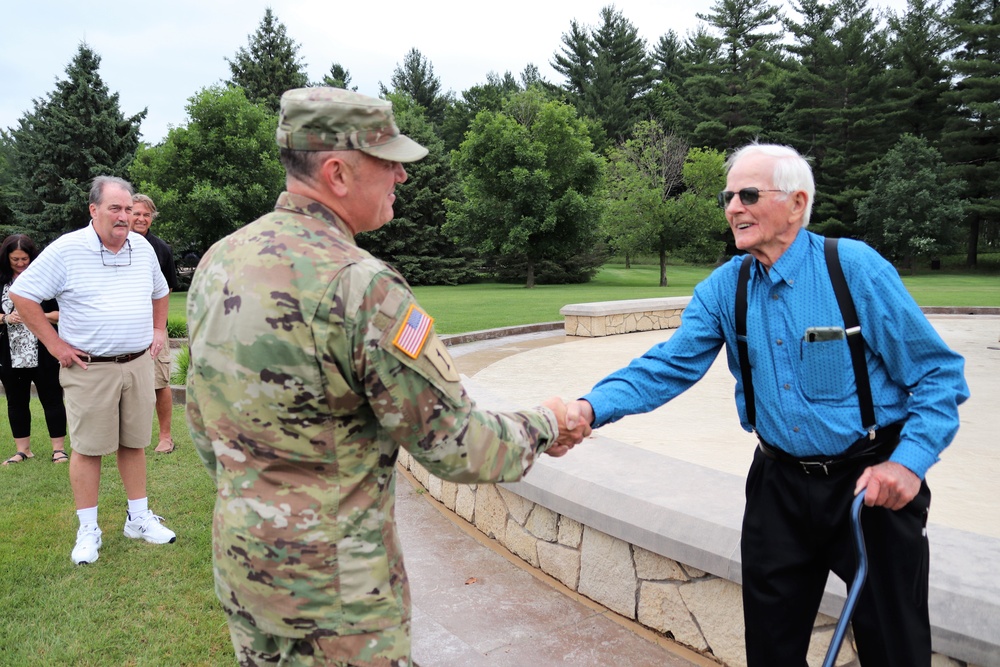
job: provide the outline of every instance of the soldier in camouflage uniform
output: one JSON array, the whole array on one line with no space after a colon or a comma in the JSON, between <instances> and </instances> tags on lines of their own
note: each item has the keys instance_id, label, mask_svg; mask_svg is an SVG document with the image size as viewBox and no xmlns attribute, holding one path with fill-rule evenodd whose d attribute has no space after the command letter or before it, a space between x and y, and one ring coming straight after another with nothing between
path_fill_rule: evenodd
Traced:
<instances>
[{"instance_id":1,"label":"soldier in camouflage uniform","mask_svg":"<svg viewBox=\"0 0 1000 667\"><path fill-rule=\"evenodd\" d=\"M240 664L353 665L403 667L410 664L410 599L394 518L395 463L400 445L433 474L451 481L471 483L518 480L541 452L560 456L590 432L587 426L567 427L563 401L551 398L537 409L500 413L478 409L462 388L455 365L402 276L355 245L354 234L380 227L392 218L393 187L407 178L401 163L422 159L427 150L398 132L390 103L335 88L289 90L282 98L277 138L287 175L287 187L273 211L214 245L200 262L187 299L191 355L187 387L187 416L194 443L218 487L213 536L216 590L229 619L232 639Z\"/></svg>"}]
</instances>

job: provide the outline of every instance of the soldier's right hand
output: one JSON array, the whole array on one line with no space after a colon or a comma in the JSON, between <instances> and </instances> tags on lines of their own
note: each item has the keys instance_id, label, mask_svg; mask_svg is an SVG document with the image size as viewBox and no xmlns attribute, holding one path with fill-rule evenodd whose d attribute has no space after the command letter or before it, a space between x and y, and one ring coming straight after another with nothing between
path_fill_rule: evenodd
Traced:
<instances>
[{"instance_id":1,"label":"soldier's right hand","mask_svg":"<svg viewBox=\"0 0 1000 667\"><path fill-rule=\"evenodd\" d=\"M544 406L549 408L555 413L559 427L559 433L554 444L545 452L550 455L558 457L564 455L592 432L588 421L580 419L578 414L570 415L567 410L567 403L558 397L551 397L543 402Z\"/></svg>"}]
</instances>

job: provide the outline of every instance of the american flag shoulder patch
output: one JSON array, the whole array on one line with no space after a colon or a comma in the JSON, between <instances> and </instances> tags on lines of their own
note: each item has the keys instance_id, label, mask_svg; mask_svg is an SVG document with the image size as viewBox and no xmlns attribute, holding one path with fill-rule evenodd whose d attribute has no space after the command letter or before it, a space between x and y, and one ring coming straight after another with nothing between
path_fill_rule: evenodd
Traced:
<instances>
[{"instance_id":1,"label":"american flag shoulder patch","mask_svg":"<svg viewBox=\"0 0 1000 667\"><path fill-rule=\"evenodd\" d=\"M418 358L430 332L434 319L421 310L416 304L411 304L403 321L403 325L397 333L393 343L397 348L410 357L414 359Z\"/></svg>"}]
</instances>

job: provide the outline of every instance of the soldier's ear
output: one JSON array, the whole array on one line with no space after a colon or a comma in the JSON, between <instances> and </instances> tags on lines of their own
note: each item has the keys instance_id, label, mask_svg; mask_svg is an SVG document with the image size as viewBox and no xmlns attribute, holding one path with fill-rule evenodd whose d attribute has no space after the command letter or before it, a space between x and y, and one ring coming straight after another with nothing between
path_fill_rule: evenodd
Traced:
<instances>
[{"instance_id":1,"label":"soldier's ear","mask_svg":"<svg viewBox=\"0 0 1000 667\"><path fill-rule=\"evenodd\" d=\"M342 155L335 153L322 163L320 170L320 177L323 184L337 197L343 197L347 195L350 189L351 170L351 166L344 160Z\"/></svg>"}]
</instances>

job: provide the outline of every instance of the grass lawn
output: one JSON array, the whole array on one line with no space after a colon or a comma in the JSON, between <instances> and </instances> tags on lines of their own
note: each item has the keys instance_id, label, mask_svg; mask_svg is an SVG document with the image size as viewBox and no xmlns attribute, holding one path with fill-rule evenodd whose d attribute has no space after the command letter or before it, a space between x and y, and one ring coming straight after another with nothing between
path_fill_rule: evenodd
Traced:
<instances>
[{"instance_id":1,"label":"grass lawn","mask_svg":"<svg viewBox=\"0 0 1000 667\"><path fill-rule=\"evenodd\" d=\"M68 478L68 465L50 464L51 450L40 405L33 399L33 459L0 469L0 505L9 509L0 514L0 600L4 600L0 623L0 664L9 667L36 665L69 665L103 667L110 665L231 665L235 663L224 614L214 595L211 562L211 520L215 487L193 449L180 405L174 411L173 436L178 448L171 455L148 454L148 489L151 507L178 536L175 544L155 545L123 537L126 497L113 457L104 457L99 502L103 544L97 563L76 567L69 558L78 525ZM5 460L16 450L8 429L0 432L0 452ZM6 420L6 401L0 397L0 419Z\"/></svg>"},{"instance_id":2,"label":"grass lawn","mask_svg":"<svg viewBox=\"0 0 1000 667\"><path fill-rule=\"evenodd\" d=\"M713 267L668 265L667 274L669 287L659 288L659 266L645 264L626 269L621 263L604 266L592 282L576 285L540 285L528 291L522 285L487 283L453 286L427 286L414 288L415 294L422 307L435 318L435 327L439 333L452 334L508 326L562 320L558 310L567 304L614 300L691 295L696 284L709 275ZM1000 274L984 272L935 271L902 276L902 281L921 306L985 306L1000 307ZM171 294L170 315L184 317L186 293Z\"/></svg>"}]
</instances>

